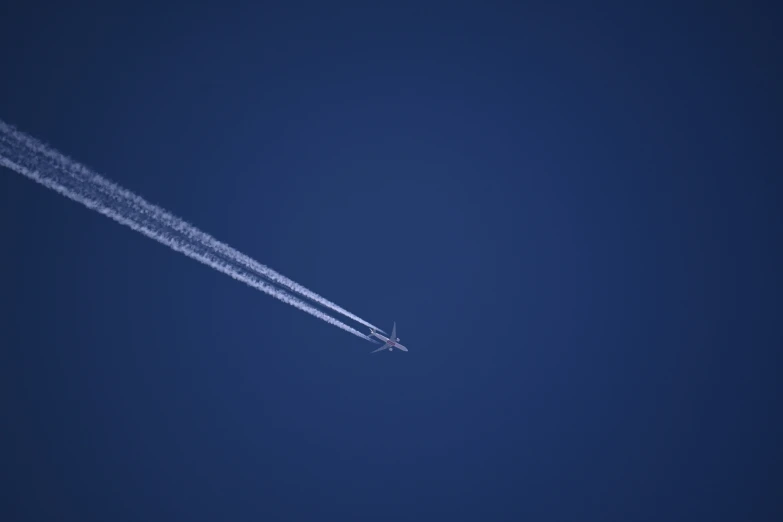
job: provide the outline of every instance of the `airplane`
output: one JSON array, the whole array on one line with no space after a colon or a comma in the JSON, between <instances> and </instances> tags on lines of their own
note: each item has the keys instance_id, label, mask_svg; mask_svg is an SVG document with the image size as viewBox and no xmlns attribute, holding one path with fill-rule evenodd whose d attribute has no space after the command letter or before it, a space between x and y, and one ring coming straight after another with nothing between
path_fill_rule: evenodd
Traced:
<instances>
[{"instance_id":1,"label":"airplane","mask_svg":"<svg viewBox=\"0 0 783 522\"><path fill-rule=\"evenodd\" d=\"M389 339L386 337L377 333L374 329L370 328L370 335L376 337L381 340L385 343L379 348L369 353L374 353L388 348L389 351L393 351L394 348L397 348L403 351L407 352L409 350L404 346L399 343L400 338L396 337L396 321L393 325L392 332Z\"/></svg>"}]
</instances>

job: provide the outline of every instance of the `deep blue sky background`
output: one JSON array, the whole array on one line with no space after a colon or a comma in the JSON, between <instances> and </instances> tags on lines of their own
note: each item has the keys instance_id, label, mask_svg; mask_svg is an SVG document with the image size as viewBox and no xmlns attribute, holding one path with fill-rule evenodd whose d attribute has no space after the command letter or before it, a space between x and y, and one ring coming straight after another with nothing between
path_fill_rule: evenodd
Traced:
<instances>
[{"instance_id":1,"label":"deep blue sky background","mask_svg":"<svg viewBox=\"0 0 783 522\"><path fill-rule=\"evenodd\" d=\"M0 13L0 117L385 329L395 320L409 353L367 355L373 346L179 255L8 170L0 171L0 288L1 520L771 520L782 515L781 267L779 17L772 9L665 6L494 6L457 3L382 8L319 2L237 9L195 2L186 8L104 2L78 8L21 2Z\"/></svg>"}]
</instances>

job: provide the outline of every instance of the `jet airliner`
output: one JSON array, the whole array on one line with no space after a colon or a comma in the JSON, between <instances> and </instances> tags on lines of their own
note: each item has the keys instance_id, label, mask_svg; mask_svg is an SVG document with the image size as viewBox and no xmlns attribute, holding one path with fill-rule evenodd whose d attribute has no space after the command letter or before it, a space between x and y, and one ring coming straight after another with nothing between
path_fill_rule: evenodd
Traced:
<instances>
[{"instance_id":1,"label":"jet airliner","mask_svg":"<svg viewBox=\"0 0 783 522\"><path fill-rule=\"evenodd\" d=\"M370 335L375 337L381 340L385 343L379 348L369 353L375 353L382 350L387 349L392 352L395 347L403 351L407 352L409 350L407 348L399 343L399 339L396 335L396 321L393 325L393 328L390 337L388 338L378 333L374 329L370 329Z\"/></svg>"}]
</instances>

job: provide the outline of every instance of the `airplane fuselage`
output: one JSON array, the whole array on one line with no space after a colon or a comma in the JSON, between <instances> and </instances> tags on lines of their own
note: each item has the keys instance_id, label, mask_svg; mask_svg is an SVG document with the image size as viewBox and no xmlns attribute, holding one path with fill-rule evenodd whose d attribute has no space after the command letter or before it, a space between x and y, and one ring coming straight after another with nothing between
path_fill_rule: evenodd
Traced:
<instances>
[{"instance_id":1,"label":"airplane fuselage","mask_svg":"<svg viewBox=\"0 0 783 522\"><path fill-rule=\"evenodd\" d=\"M371 332L371 336L372 335L392 345L396 345L396 341L374 332ZM398 338L397 341L399 340Z\"/></svg>"}]
</instances>

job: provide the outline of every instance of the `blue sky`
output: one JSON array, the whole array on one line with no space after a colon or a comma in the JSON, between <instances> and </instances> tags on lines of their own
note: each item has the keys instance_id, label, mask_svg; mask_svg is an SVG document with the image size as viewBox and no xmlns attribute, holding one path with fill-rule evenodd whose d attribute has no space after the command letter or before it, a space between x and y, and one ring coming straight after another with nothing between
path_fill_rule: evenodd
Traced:
<instances>
[{"instance_id":1,"label":"blue sky","mask_svg":"<svg viewBox=\"0 0 783 522\"><path fill-rule=\"evenodd\" d=\"M185 10L141 3L47 8L16 5L0 20L0 117L387 331L394 320L409 353L367 355L373 346L194 262L4 169L0 174L2 399L3 428L0 518L12 520L367 520L770 520L780 515L780 294L779 130L777 12L739 7L536 5L494 6L465 3L380 6L307 4L229 8L198 1Z\"/></svg>"}]
</instances>

